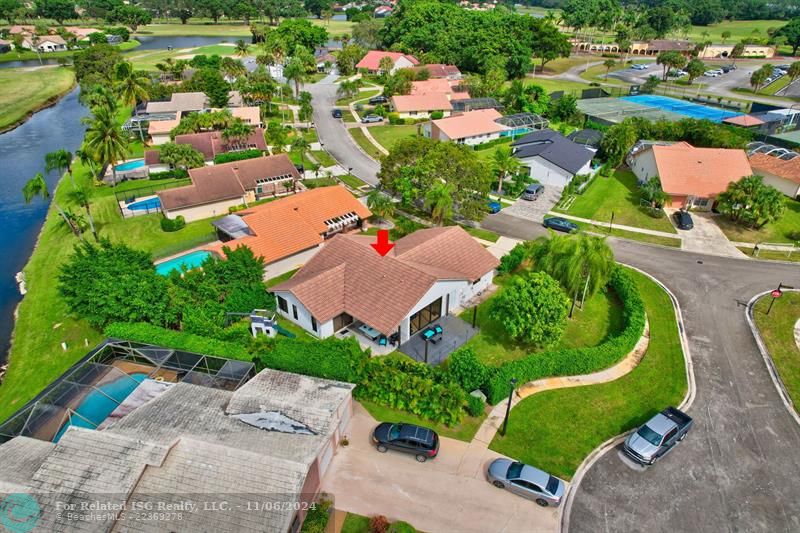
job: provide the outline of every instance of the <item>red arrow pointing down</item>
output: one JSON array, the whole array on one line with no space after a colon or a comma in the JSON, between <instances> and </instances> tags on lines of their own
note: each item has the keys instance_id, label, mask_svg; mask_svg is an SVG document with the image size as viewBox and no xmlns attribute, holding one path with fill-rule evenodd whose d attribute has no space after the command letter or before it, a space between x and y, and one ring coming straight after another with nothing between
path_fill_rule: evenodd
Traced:
<instances>
[{"instance_id":1,"label":"red arrow pointing down","mask_svg":"<svg viewBox=\"0 0 800 533\"><path fill-rule=\"evenodd\" d=\"M388 230L382 229L378 230L376 243L371 243L371 245L376 251L379 255L384 256L395 246L394 244L389 242L389 234Z\"/></svg>"}]
</instances>

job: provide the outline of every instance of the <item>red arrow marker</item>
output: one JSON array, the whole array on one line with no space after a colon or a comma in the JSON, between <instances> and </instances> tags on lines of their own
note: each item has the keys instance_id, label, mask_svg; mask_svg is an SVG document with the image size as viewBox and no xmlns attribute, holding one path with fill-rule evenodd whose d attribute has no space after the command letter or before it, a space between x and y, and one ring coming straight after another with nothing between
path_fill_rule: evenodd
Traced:
<instances>
[{"instance_id":1,"label":"red arrow marker","mask_svg":"<svg viewBox=\"0 0 800 533\"><path fill-rule=\"evenodd\" d=\"M371 245L381 256L385 256L395 245L389 242L389 234L388 230L382 229L378 230L377 239L375 243L371 243Z\"/></svg>"}]
</instances>

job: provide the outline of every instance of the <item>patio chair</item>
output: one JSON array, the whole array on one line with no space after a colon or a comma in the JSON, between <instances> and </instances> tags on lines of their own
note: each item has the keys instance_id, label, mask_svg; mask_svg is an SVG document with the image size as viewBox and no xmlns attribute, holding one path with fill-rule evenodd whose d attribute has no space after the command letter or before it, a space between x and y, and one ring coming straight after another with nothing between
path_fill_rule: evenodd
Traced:
<instances>
[{"instance_id":1,"label":"patio chair","mask_svg":"<svg viewBox=\"0 0 800 533\"><path fill-rule=\"evenodd\" d=\"M388 345L388 341L386 336L385 335L381 335L378 340L379 347L380 346L386 346Z\"/></svg>"}]
</instances>

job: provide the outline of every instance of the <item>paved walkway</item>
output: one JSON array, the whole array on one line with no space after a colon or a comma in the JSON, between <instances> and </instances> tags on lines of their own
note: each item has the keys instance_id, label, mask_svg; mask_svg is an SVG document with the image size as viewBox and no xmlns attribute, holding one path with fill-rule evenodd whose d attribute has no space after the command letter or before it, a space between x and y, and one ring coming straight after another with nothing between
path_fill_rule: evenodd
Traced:
<instances>
[{"instance_id":1,"label":"paved walkway","mask_svg":"<svg viewBox=\"0 0 800 533\"><path fill-rule=\"evenodd\" d=\"M680 239L682 238L680 234L671 233L662 231L617 224L615 223L612 227L619 229L632 232L664 237ZM556 216L585 223L597 225L603 227L608 227L609 221L600 221L578 217L558 212L549 212L550 215Z\"/></svg>"}]
</instances>

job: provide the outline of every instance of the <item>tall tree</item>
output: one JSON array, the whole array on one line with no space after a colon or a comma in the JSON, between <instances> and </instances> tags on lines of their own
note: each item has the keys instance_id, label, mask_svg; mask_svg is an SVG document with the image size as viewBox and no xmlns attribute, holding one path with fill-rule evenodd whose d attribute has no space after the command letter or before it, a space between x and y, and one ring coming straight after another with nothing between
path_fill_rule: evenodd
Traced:
<instances>
[{"instance_id":1,"label":"tall tree","mask_svg":"<svg viewBox=\"0 0 800 533\"><path fill-rule=\"evenodd\" d=\"M126 157L129 140L128 136L124 133L117 123L114 112L105 107L97 107L92 110L92 116L84 120L88 125L84 140L85 144L103 166L110 165L112 172L112 186L116 186L117 178L115 164Z\"/></svg>"},{"instance_id":2,"label":"tall tree","mask_svg":"<svg viewBox=\"0 0 800 533\"><path fill-rule=\"evenodd\" d=\"M607 80L610 72L610 69L614 67L617 63L613 58L609 58L604 61L603 65L606 69L605 78L605 80Z\"/></svg>"},{"instance_id":3,"label":"tall tree","mask_svg":"<svg viewBox=\"0 0 800 533\"><path fill-rule=\"evenodd\" d=\"M239 119L235 119L228 127L223 130L222 135L223 137L229 144L234 146L242 144L254 131L254 127Z\"/></svg>"},{"instance_id":4,"label":"tall tree","mask_svg":"<svg viewBox=\"0 0 800 533\"><path fill-rule=\"evenodd\" d=\"M727 215L735 222L758 228L775 221L782 217L786 207L785 199L782 193L775 188L764 183L762 177L754 175L743 178L737 182L730 183L727 190L718 196L718 210Z\"/></svg>"},{"instance_id":5,"label":"tall tree","mask_svg":"<svg viewBox=\"0 0 800 533\"><path fill-rule=\"evenodd\" d=\"M771 64L764 64L764 65L752 73L750 77L750 84L753 88L755 93L758 93L767 80L772 75L773 67Z\"/></svg>"},{"instance_id":6,"label":"tall tree","mask_svg":"<svg viewBox=\"0 0 800 533\"><path fill-rule=\"evenodd\" d=\"M90 229L96 241L99 239L96 229L91 211L91 190L86 188L76 188L70 192L70 199L82 206L85 209Z\"/></svg>"},{"instance_id":7,"label":"tall tree","mask_svg":"<svg viewBox=\"0 0 800 533\"><path fill-rule=\"evenodd\" d=\"M385 193L379 189L377 188L371 190L367 197L367 206L373 214L381 219L385 220L393 214L395 209L394 203L390 195Z\"/></svg>"},{"instance_id":8,"label":"tall tree","mask_svg":"<svg viewBox=\"0 0 800 533\"><path fill-rule=\"evenodd\" d=\"M55 170L62 174L65 170L69 174L73 189L77 188L72 170L72 154L64 148L45 154L45 171L48 172Z\"/></svg>"},{"instance_id":9,"label":"tall tree","mask_svg":"<svg viewBox=\"0 0 800 533\"><path fill-rule=\"evenodd\" d=\"M204 156L190 145L186 144L177 144L173 142L169 142L162 145L159 152L160 160L164 163L176 168L188 169L202 167L204 164Z\"/></svg>"},{"instance_id":10,"label":"tall tree","mask_svg":"<svg viewBox=\"0 0 800 533\"><path fill-rule=\"evenodd\" d=\"M696 78L702 76L706 69L706 65L700 60L695 58L689 61L686 67L686 71L688 75L688 82L690 86Z\"/></svg>"},{"instance_id":11,"label":"tall tree","mask_svg":"<svg viewBox=\"0 0 800 533\"><path fill-rule=\"evenodd\" d=\"M132 64L126 61L122 61L116 65L115 77L116 81L115 86L116 95L124 105L134 106L139 102L143 102L148 100L151 83L149 78L134 71Z\"/></svg>"},{"instance_id":12,"label":"tall tree","mask_svg":"<svg viewBox=\"0 0 800 533\"><path fill-rule=\"evenodd\" d=\"M149 12L141 8L134 5L120 5L112 10L106 17L106 21L111 24L118 23L123 24L129 28L132 32L136 32L139 26L143 26L152 23L152 18Z\"/></svg>"},{"instance_id":13,"label":"tall tree","mask_svg":"<svg viewBox=\"0 0 800 533\"><path fill-rule=\"evenodd\" d=\"M243 39L238 39L235 43L234 54L240 57L244 57L248 55L249 51L249 46Z\"/></svg>"},{"instance_id":14,"label":"tall tree","mask_svg":"<svg viewBox=\"0 0 800 533\"><path fill-rule=\"evenodd\" d=\"M307 77L306 70L302 62L299 58L293 57L285 67L284 66L283 74L286 79L294 84L295 92L295 97L299 97L300 89Z\"/></svg>"},{"instance_id":15,"label":"tall tree","mask_svg":"<svg viewBox=\"0 0 800 533\"><path fill-rule=\"evenodd\" d=\"M501 194L504 181L507 177L515 174L520 170L521 166L520 162L513 155L510 147L502 146L497 149L493 156L492 167L498 178L497 194Z\"/></svg>"},{"instance_id":16,"label":"tall tree","mask_svg":"<svg viewBox=\"0 0 800 533\"><path fill-rule=\"evenodd\" d=\"M796 17L791 20L785 25L778 30L775 34L775 36L780 36L785 37L788 45L792 47L792 55L796 57L797 52L800 47L800 17Z\"/></svg>"},{"instance_id":17,"label":"tall tree","mask_svg":"<svg viewBox=\"0 0 800 533\"><path fill-rule=\"evenodd\" d=\"M22 191L25 202L28 205L34 198L39 197L46 199L51 198L46 181L41 173L37 173L34 177L25 184ZM66 224L76 236L80 236L80 232L55 199L53 199L53 205Z\"/></svg>"},{"instance_id":18,"label":"tall tree","mask_svg":"<svg viewBox=\"0 0 800 533\"><path fill-rule=\"evenodd\" d=\"M301 165L305 170L305 158L307 151L311 148L309 143L298 131L292 140L291 145L291 150L295 152L299 153L301 160Z\"/></svg>"},{"instance_id":19,"label":"tall tree","mask_svg":"<svg viewBox=\"0 0 800 533\"><path fill-rule=\"evenodd\" d=\"M678 70L683 68L686 64L686 58L678 52L674 51L668 51L659 53L656 60L657 64L662 65L663 69L663 81L667 81L668 74L671 69L675 69Z\"/></svg>"},{"instance_id":20,"label":"tall tree","mask_svg":"<svg viewBox=\"0 0 800 533\"><path fill-rule=\"evenodd\" d=\"M436 181L428 191L425 196L425 208L430 209L432 221L439 225L443 225L444 221L451 218L453 214L453 185L442 181Z\"/></svg>"}]
</instances>

